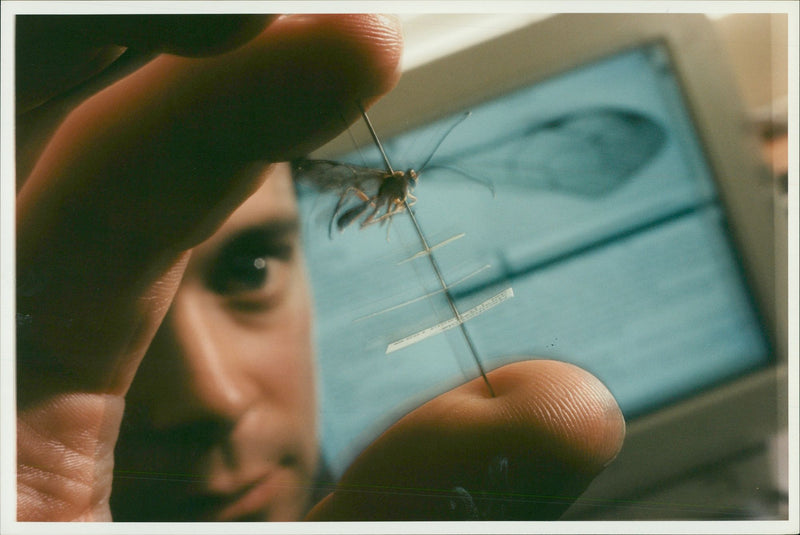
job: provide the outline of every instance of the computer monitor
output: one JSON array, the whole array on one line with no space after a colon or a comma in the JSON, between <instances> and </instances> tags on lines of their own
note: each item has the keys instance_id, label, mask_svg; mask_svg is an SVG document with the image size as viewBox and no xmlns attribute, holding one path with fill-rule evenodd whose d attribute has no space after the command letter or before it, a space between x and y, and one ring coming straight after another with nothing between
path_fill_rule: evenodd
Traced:
<instances>
[{"instance_id":1,"label":"computer monitor","mask_svg":"<svg viewBox=\"0 0 800 535\"><path fill-rule=\"evenodd\" d=\"M481 311L465 323L487 369L526 355L578 363L602 379L617 399L628 421L627 441L617 460L597 479L576 506L593 508L757 443L785 425L787 299L782 284L776 285L776 252L786 245L776 238L773 190L712 27L704 15L624 14L571 14L555 16L407 71L396 89L368 112L395 169L419 166L447 134L414 189L415 210L460 309ZM340 232L334 213L339 194L320 195L300 184L306 247L316 297L324 452L335 473L342 471L361 446L410 408L478 372L457 329L445 330L449 310L405 213L358 231L357 221ZM311 156L383 169L384 163L361 124Z\"/></svg>"}]
</instances>

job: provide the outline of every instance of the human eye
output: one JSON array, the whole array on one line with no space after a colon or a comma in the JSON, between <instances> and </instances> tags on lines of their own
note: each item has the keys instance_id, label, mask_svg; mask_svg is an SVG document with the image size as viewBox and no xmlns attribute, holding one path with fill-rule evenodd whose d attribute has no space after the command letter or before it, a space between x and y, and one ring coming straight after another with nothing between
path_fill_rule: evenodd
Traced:
<instances>
[{"instance_id":1,"label":"human eye","mask_svg":"<svg viewBox=\"0 0 800 535\"><path fill-rule=\"evenodd\" d=\"M238 309L246 310L260 310L268 307L278 300L288 285L295 248L295 240L293 234L282 232L275 232L273 228L266 227L244 231L228 242L220 251L208 272L206 284L211 291L227 299L231 305Z\"/></svg>"}]
</instances>

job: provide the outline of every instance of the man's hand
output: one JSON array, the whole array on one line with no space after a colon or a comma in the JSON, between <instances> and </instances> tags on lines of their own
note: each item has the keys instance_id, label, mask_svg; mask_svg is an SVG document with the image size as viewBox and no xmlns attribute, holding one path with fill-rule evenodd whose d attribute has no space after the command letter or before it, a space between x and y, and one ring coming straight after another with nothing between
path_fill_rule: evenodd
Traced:
<instances>
[{"instance_id":1,"label":"man's hand","mask_svg":"<svg viewBox=\"0 0 800 535\"><path fill-rule=\"evenodd\" d=\"M17 169L26 176L17 197L17 240L18 520L108 520L114 448L127 390L175 292L192 246L209 236L260 183L269 164L299 156L333 137L358 117L357 102L368 104L392 87L397 78L401 39L396 22L376 15L303 16L279 17L259 33L266 20L243 18L231 25L215 25L199 19L172 19L166 27L201 28L182 36L158 27L143 30L124 17L75 19L67 33L54 33L59 21L25 21L18 26L18 59L32 57L22 47L36 42L38 61L19 62L18 122L48 128L48 121L28 120L41 108L57 105L60 90L81 91L82 80L102 72L116 57L112 44L130 45L150 53L161 50L203 54L199 59L162 54L83 101L75 104L54 132L24 137L35 150L17 152L36 162ZM38 76L25 66L64 67L61 76ZM48 63L49 54L66 56Z\"/></svg>"},{"instance_id":2,"label":"man's hand","mask_svg":"<svg viewBox=\"0 0 800 535\"><path fill-rule=\"evenodd\" d=\"M625 424L614 398L598 380L580 368L556 361L534 360L509 364L487 374L497 397L490 397L482 379L478 378L432 400L408 414L385 432L358 457L344 475L334 491L311 511L308 520L545 520L558 518L601 470L613 460L621 447L625 432Z\"/></svg>"}]
</instances>

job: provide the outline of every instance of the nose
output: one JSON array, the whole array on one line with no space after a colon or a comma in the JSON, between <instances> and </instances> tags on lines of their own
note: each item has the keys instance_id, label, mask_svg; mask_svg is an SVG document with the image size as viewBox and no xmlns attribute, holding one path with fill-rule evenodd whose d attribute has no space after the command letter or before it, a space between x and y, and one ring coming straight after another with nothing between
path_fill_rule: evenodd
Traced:
<instances>
[{"instance_id":1,"label":"nose","mask_svg":"<svg viewBox=\"0 0 800 535\"><path fill-rule=\"evenodd\" d=\"M201 421L235 422L250 406L257 394L255 387L248 379L236 349L235 339L216 307L204 302L204 297L182 289L177 294L151 346L140 373L146 375L144 381L152 386L150 395L162 400L155 408L153 397L149 400L156 425L163 426L183 425L188 422Z\"/></svg>"}]
</instances>

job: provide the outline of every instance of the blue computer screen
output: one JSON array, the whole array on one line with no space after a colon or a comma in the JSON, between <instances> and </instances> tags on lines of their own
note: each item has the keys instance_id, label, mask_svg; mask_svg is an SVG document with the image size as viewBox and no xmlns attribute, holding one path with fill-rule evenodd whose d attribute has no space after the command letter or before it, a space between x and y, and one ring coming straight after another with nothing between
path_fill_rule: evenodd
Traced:
<instances>
[{"instance_id":1,"label":"blue computer screen","mask_svg":"<svg viewBox=\"0 0 800 535\"><path fill-rule=\"evenodd\" d=\"M726 216L665 48L656 43L603 59L470 108L468 118L462 112L383 142L394 168L419 168L446 132L446 137L418 179L413 208L433 251L462 314L499 295L492 306L464 323L487 369L523 357L559 359L577 364L598 376L616 397L627 418L635 417L770 362L769 348L726 228ZM322 440L325 454L335 471L341 470L362 443L417 403L479 373L458 329L451 329L387 353L391 344L446 321L452 314L406 213L360 230L358 220L342 231L328 229L340 192L320 194L299 184L307 260L316 300ZM367 148L342 156L341 161L378 168L385 166L377 150Z\"/></svg>"}]
</instances>

